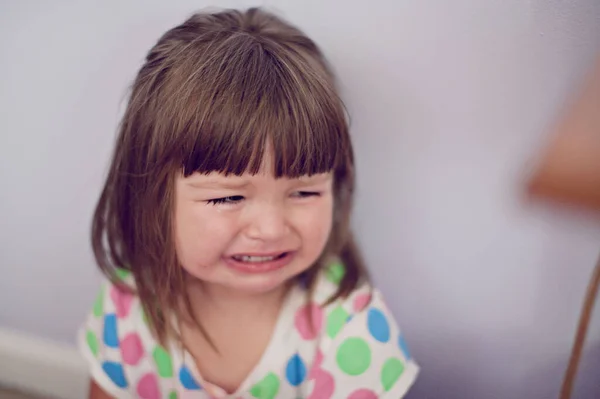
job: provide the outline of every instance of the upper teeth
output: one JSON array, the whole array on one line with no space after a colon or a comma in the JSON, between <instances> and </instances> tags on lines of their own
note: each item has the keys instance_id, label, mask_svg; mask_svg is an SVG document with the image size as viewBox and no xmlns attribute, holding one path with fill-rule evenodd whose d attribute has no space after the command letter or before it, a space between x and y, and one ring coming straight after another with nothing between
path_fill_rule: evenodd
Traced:
<instances>
[{"instance_id":1,"label":"upper teeth","mask_svg":"<svg viewBox=\"0 0 600 399\"><path fill-rule=\"evenodd\" d=\"M235 259L240 261L247 262L262 262L271 261L277 258L277 256L249 256L244 255L240 256L234 256Z\"/></svg>"}]
</instances>

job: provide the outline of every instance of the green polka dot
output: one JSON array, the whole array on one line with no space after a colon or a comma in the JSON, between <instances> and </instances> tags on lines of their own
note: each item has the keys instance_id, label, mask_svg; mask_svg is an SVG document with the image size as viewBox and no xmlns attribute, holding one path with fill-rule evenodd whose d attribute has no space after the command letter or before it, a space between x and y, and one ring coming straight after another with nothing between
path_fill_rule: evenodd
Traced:
<instances>
[{"instance_id":1,"label":"green polka dot","mask_svg":"<svg viewBox=\"0 0 600 399\"><path fill-rule=\"evenodd\" d=\"M354 337L349 337L338 347L336 358L339 368L345 373L352 376L356 376L365 372L371 364L371 351L367 343L362 338Z\"/></svg>"},{"instance_id":2,"label":"green polka dot","mask_svg":"<svg viewBox=\"0 0 600 399\"><path fill-rule=\"evenodd\" d=\"M87 343L90 349L94 356L97 356L98 352L98 341L96 335L91 331L87 331L86 338Z\"/></svg>"},{"instance_id":3,"label":"green polka dot","mask_svg":"<svg viewBox=\"0 0 600 399\"><path fill-rule=\"evenodd\" d=\"M104 288L101 288L96 298L93 309L93 313L95 317L102 317L103 313L104 292Z\"/></svg>"},{"instance_id":4,"label":"green polka dot","mask_svg":"<svg viewBox=\"0 0 600 399\"><path fill-rule=\"evenodd\" d=\"M145 311L142 311L141 313L142 315L142 319L145 325L148 326L148 319L147 315Z\"/></svg>"},{"instance_id":5,"label":"green polka dot","mask_svg":"<svg viewBox=\"0 0 600 399\"><path fill-rule=\"evenodd\" d=\"M345 274L345 268L343 264L339 262L335 262L328 267L326 271L326 278L330 281L336 285L340 283L343 278Z\"/></svg>"},{"instance_id":6,"label":"green polka dot","mask_svg":"<svg viewBox=\"0 0 600 399\"><path fill-rule=\"evenodd\" d=\"M327 334L330 338L334 338L339 332L343 326L346 322L349 316L349 314L342 306L338 306L331 312L327 318L326 330Z\"/></svg>"},{"instance_id":7,"label":"green polka dot","mask_svg":"<svg viewBox=\"0 0 600 399\"><path fill-rule=\"evenodd\" d=\"M156 363L158 369L158 373L161 377L168 378L173 376L173 370L172 361L170 356L164 348L157 346L153 352L153 357Z\"/></svg>"},{"instance_id":8,"label":"green polka dot","mask_svg":"<svg viewBox=\"0 0 600 399\"><path fill-rule=\"evenodd\" d=\"M119 268L117 268L116 271L116 275L118 278L118 279L122 281L126 279L131 273L130 271L125 269Z\"/></svg>"},{"instance_id":9,"label":"green polka dot","mask_svg":"<svg viewBox=\"0 0 600 399\"><path fill-rule=\"evenodd\" d=\"M269 373L266 377L256 384L251 388L250 392L252 396L258 399L273 399L277 394L279 389L280 383L279 378L273 373Z\"/></svg>"},{"instance_id":10,"label":"green polka dot","mask_svg":"<svg viewBox=\"0 0 600 399\"><path fill-rule=\"evenodd\" d=\"M402 374L404 370L404 365L399 359L395 358L389 358L385 363L381 371L381 381L383 385L386 392L389 391Z\"/></svg>"},{"instance_id":11,"label":"green polka dot","mask_svg":"<svg viewBox=\"0 0 600 399\"><path fill-rule=\"evenodd\" d=\"M172 391L172 393L171 391L168 397L168 399L177 399L177 395L176 391Z\"/></svg>"}]
</instances>

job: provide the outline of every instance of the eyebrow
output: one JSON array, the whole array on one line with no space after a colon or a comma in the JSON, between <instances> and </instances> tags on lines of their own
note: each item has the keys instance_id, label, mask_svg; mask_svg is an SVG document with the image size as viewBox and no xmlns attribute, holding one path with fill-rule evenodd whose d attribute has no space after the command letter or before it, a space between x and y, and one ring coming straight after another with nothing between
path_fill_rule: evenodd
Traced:
<instances>
[{"instance_id":1,"label":"eyebrow","mask_svg":"<svg viewBox=\"0 0 600 399\"><path fill-rule=\"evenodd\" d=\"M239 190L247 187L251 185L251 182L246 180L240 181L218 180L212 179L208 179L205 181L190 181L186 182L186 186L197 189L222 189ZM295 179L300 185L307 186L328 183L333 177L330 175L321 176L317 175Z\"/></svg>"},{"instance_id":2,"label":"eyebrow","mask_svg":"<svg viewBox=\"0 0 600 399\"><path fill-rule=\"evenodd\" d=\"M325 183L330 181L334 177L329 174L321 176L319 175L314 175L309 177L299 178L298 181L302 184L306 184L308 185Z\"/></svg>"},{"instance_id":3,"label":"eyebrow","mask_svg":"<svg viewBox=\"0 0 600 399\"><path fill-rule=\"evenodd\" d=\"M213 180L209 180L205 182L188 182L186 183L189 187L203 189L232 189L232 190L244 188L251 184L247 181L239 182L227 182L221 181L221 182Z\"/></svg>"}]
</instances>

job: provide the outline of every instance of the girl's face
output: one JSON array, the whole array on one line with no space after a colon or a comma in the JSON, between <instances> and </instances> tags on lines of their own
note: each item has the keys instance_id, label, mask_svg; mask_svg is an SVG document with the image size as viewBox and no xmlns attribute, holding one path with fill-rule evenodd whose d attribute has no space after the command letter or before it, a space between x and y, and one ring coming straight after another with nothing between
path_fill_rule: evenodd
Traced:
<instances>
[{"instance_id":1,"label":"girl's face","mask_svg":"<svg viewBox=\"0 0 600 399\"><path fill-rule=\"evenodd\" d=\"M186 178L178 175L176 183L175 218L176 250L182 267L191 275L206 283L247 293L264 293L279 287L288 280L309 268L321 254L328 240L332 225L333 203L333 178L331 173L327 173L294 179L273 177L268 158L257 175L227 176L217 173L205 175L196 173Z\"/></svg>"}]
</instances>

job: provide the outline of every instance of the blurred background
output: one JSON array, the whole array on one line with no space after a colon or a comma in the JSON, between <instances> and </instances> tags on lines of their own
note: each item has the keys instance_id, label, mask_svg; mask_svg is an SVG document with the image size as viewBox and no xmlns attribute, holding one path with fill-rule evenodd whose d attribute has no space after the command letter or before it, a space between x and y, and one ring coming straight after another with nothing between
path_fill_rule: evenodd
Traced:
<instances>
[{"instance_id":1,"label":"blurred background","mask_svg":"<svg viewBox=\"0 0 600 399\"><path fill-rule=\"evenodd\" d=\"M335 68L349 112L357 156L359 189L354 224L374 278L396 315L423 370L409 398L481 399L556 397L568 357L585 287L600 248L600 218L582 211L527 201L523 195L524 182L558 118L600 51L600 0L440 0L318 1L314 0L232 1L64 1L0 0L0 385L18 385L42 393L81 399L85 391L85 372L74 351L75 332L93 303L99 279L89 244L90 218L107 169L118 121L125 104L127 89L147 52L161 34L200 8L266 5L300 27L320 45ZM600 310L597 306L574 398L600 398Z\"/></svg>"}]
</instances>

